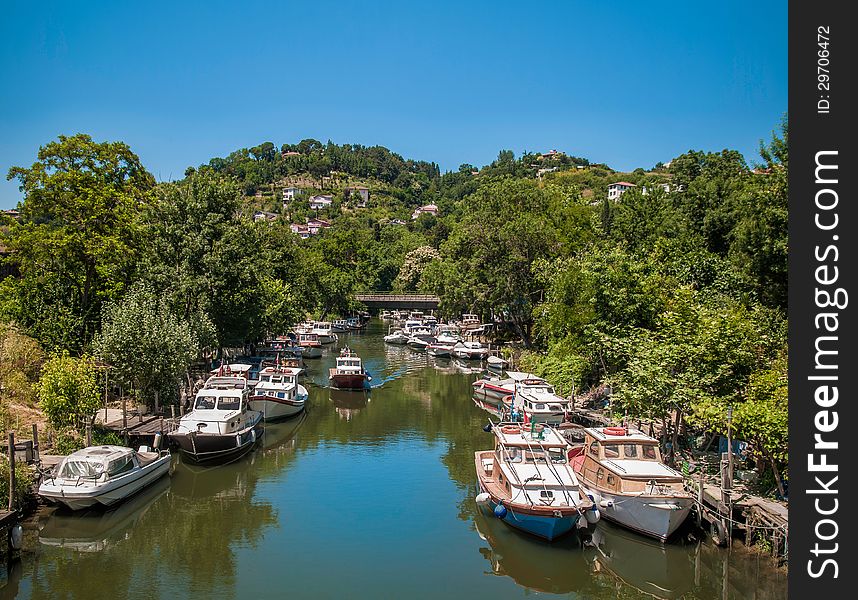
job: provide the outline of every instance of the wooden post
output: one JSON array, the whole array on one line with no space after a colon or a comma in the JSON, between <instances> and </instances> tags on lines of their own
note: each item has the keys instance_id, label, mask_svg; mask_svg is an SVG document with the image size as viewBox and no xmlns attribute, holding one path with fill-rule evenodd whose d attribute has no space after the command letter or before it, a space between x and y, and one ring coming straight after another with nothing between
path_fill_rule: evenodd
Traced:
<instances>
[{"instance_id":1,"label":"wooden post","mask_svg":"<svg viewBox=\"0 0 858 600\"><path fill-rule=\"evenodd\" d=\"M700 527L702 526L704 492L704 477L703 466L702 461L699 467L699 485L697 501L698 502L697 517L697 526Z\"/></svg>"},{"instance_id":2,"label":"wooden post","mask_svg":"<svg viewBox=\"0 0 858 600\"><path fill-rule=\"evenodd\" d=\"M33 444L33 452L34 460L36 464L40 464L39 446L38 433L38 429L37 424L34 423L32 426Z\"/></svg>"},{"instance_id":3,"label":"wooden post","mask_svg":"<svg viewBox=\"0 0 858 600\"><path fill-rule=\"evenodd\" d=\"M732 538L732 497L733 463L732 440L732 406L729 406L727 413L727 432L728 458L725 482L725 499L727 510L727 514L728 518L725 526L727 533L727 543L730 547Z\"/></svg>"},{"instance_id":4,"label":"wooden post","mask_svg":"<svg viewBox=\"0 0 858 600\"><path fill-rule=\"evenodd\" d=\"M15 509L16 474L15 471L15 449L14 432L10 431L8 435L9 471L9 477L8 510L12 513Z\"/></svg>"},{"instance_id":5,"label":"wooden post","mask_svg":"<svg viewBox=\"0 0 858 600\"><path fill-rule=\"evenodd\" d=\"M122 412L123 430L127 429L127 414L126 399L123 392L123 390L120 386L120 394L122 406Z\"/></svg>"},{"instance_id":6,"label":"wooden post","mask_svg":"<svg viewBox=\"0 0 858 600\"><path fill-rule=\"evenodd\" d=\"M86 446L89 447L92 445L92 425L91 423L87 423L85 432Z\"/></svg>"},{"instance_id":7,"label":"wooden post","mask_svg":"<svg viewBox=\"0 0 858 600\"><path fill-rule=\"evenodd\" d=\"M159 402L159 393L156 389L154 393L155 396L154 405L156 415L158 413L160 409Z\"/></svg>"},{"instance_id":8,"label":"wooden post","mask_svg":"<svg viewBox=\"0 0 858 600\"><path fill-rule=\"evenodd\" d=\"M107 373L108 369L105 367L105 374L104 385L105 383L104 392L104 408L105 412L104 419L104 423L107 424L108 422L108 377Z\"/></svg>"},{"instance_id":9,"label":"wooden post","mask_svg":"<svg viewBox=\"0 0 858 600\"><path fill-rule=\"evenodd\" d=\"M171 411L171 418L174 419L175 419L176 415L176 408L174 404L172 404L170 405Z\"/></svg>"}]
</instances>

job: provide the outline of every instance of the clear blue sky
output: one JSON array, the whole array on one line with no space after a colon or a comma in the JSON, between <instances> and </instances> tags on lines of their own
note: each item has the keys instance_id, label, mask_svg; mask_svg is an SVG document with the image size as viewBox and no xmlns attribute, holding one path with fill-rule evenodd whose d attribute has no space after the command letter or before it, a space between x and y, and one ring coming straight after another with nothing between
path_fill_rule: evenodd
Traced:
<instances>
[{"instance_id":1,"label":"clear blue sky","mask_svg":"<svg viewBox=\"0 0 858 600\"><path fill-rule=\"evenodd\" d=\"M88 133L98 140L125 140L159 180L181 177L186 167L268 140L278 145L307 138L385 146L408 158L435 160L445 171L465 162L486 165L505 147L518 153L555 148L621 169L646 168L691 149L737 149L754 161L759 140L770 136L787 109L787 5L786 1L652 2L629 1L477 2L210 1L202 2L5 2L0 30L0 63L4 85L0 97L0 208L12 207L20 198L16 183L4 181L10 165L31 165L39 147L61 134Z\"/></svg>"}]
</instances>

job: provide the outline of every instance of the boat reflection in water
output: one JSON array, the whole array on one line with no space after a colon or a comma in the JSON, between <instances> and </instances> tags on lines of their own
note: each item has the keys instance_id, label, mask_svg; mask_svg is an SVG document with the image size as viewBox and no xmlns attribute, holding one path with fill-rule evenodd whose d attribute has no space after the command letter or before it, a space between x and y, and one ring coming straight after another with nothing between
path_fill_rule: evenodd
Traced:
<instances>
[{"instance_id":1,"label":"boat reflection in water","mask_svg":"<svg viewBox=\"0 0 858 600\"><path fill-rule=\"evenodd\" d=\"M478 550L490 563L491 571L486 574L511 577L518 585L540 592L563 594L583 590L590 580L592 552L583 551L581 541L578 535L566 536L554 542L549 543L506 526L503 522L477 509L474 514L474 523L481 538L488 543L488 547L482 547Z\"/></svg>"},{"instance_id":2,"label":"boat reflection in water","mask_svg":"<svg viewBox=\"0 0 858 600\"><path fill-rule=\"evenodd\" d=\"M330 388L330 399L333 404L338 415L345 420L349 421L358 413L367 406L371 399L371 395L369 390L350 390Z\"/></svg>"},{"instance_id":3,"label":"boat reflection in water","mask_svg":"<svg viewBox=\"0 0 858 600\"><path fill-rule=\"evenodd\" d=\"M568 536L550 544L511 529L482 511L476 510L474 516L474 522L480 537L490 545L479 549L480 553L491 563L491 574L510 577L518 584L536 591L556 594L581 593L588 597L607 598L613 596L605 594L621 586L626 592L639 591L648 596L665 600L680 598L694 587L695 576L694 553L679 544L666 545L603 522L590 529L591 538L583 542L580 535Z\"/></svg>"},{"instance_id":4,"label":"boat reflection in water","mask_svg":"<svg viewBox=\"0 0 858 600\"><path fill-rule=\"evenodd\" d=\"M670 599L679 598L692 589L695 578L693 558L687 547L683 548L680 544L664 544L604 522L594 529L591 540L596 552L594 564L596 572L606 570L624 583L644 593L660 599Z\"/></svg>"},{"instance_id":5,"label":"boat reflection in water","mask_svg":"<svg viewBox=\"0 0 858 600\"><path fill-rule=\"evenodd\" d=\"M52 512L40 529L39 542L44 545L64 548L82 552L99 552L127 540L130 530L137 525L152 505L164 496L170 487L170 477L161 478L134 497L112 509L106 510L98 508L74 512L61 508Z\"/></svg>"}]
</instances>

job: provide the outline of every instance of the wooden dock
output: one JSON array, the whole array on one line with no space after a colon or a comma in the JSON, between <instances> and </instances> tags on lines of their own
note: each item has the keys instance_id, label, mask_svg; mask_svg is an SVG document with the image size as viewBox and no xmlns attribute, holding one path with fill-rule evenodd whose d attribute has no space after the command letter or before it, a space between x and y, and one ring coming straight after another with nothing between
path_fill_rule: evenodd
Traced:
<instances>
[{"instance_id":1,"label":"wooden dock","mask_svg":"<svg viewBox=\"0 0 858 600\"><path fill-rule=\"evenodd\" d=\"M159 434L164 435L176 429L178 425L178 419L166 418L160 415L150 415L148 416L137 416L129 417L124 420L120 418L104 424L105 428L121 435L126 435L130 441L137 443L142 442L151 443L154 439L154 435Z\"/></svg>"}]
</instances>

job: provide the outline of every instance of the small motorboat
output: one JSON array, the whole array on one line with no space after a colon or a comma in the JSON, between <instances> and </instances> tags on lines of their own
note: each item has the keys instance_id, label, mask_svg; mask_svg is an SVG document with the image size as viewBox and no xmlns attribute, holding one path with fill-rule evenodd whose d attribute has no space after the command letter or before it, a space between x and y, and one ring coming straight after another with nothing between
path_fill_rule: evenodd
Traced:
<instances>
[{"instance_id":1,"label":"small motorboat","mask_svg":"<svg viewBox=\"0 0 858 600\"><path fill-rule=\"evenodd\" d=\"M453 349L453 355L461 359L474 360L480 360L484 359L488 356L489 352L488 348L482 345L481 343L473 341L465 341L457 344Z\"/></svg>"},{"instance_id":2,"label":"small motorboat","mask_svg":"<svg viewBox=\"0 0 858 600\"><path fill-rule=\"evenodd\" d=\"M275 366L266 367L260 371L259 381L249 397L248 405L250 409L262 413L264 421L272 421L293 416L304 410L309 395L305 387L297 383L297 377L301 370L293 367Z\"/></svg>"},{"instance_id":3,"label":"small motorboat","mask_svg":"<svg viewBox=\"0 0 858 600\"><path fill-rule=\"evenodd\" d=\"M586 523L595 524L601 516L580 485L567 457L568 444L559 432L542 424L491 423L495 441L495 449L475 452L475 464L480 492L476 499L478 505L486 506L499 519L513 527L547 540L552 541L572 531L583 517Z\"/></svg>"},{"instance_id":4,"label":"small motorboat","mask_svg":"<svg viewBox=\"0 0 858 600\"><path fill-rule=\"evenodd\" d=\"M400 330L389 334L383 337L385 343L397 345L406 345L410 338L407 334Z\"/></svg>"},{"instance_id":5,"label":"small motorboat","mask_svg":"<svg viewBox=\"0 0 858 600\"><path fill-rule=\"evenodd\" d=\"M509 365L508 361L498 356L491 355L487 359L487 368L496 371L502 371Z\"/></svg>"},{"instance_id":6,"label":"small motorboat","mask_svg":"<svg viewBox=\"0 0 858 600\"><path fill-rule=\"evenodd\" d=\"M317 334L310 332L305 332L303 333L298 333L298 344L303 349L302 356L306 359L320 358L322 355L322 346Z\"/></svg>"},{"instance_id":7,"label":"small motorboat","mask_svg":"<svg viewBox=\"0 0 858 600\"><path fill-rule=\"evenodd\" d=\"M371 376L363 368L361 359L347 347L343 347L340 355L336 359L336 366L329 369L329 380L332 387L343 389L364 389L371 380Z\"/></svg>"},{"instance_id":8,"label":"small motorboat","mask_svg":"<svg viewBox=\"0 0 858 600\"><path fill-rule=\"evenodd\" d=\"M84 509L95 505L112 506L133 495L169 472L171 459L169 451L151 450L144 446L137 450L121 446L105 445L88 447L71 454L60 461L39 487L38 494L48 500L65 505L72 510Z\"/></svg>"},{"instance_id":9,"label":"small motorboat","mask_svg":"<svg viewBox=\"0 0 858 600\"><path fill-rule=\"evenodd\" d=\"M315 322L313 326L312 333L315 333L318 337L318 341L322 344L330 344L338 341L338 336L334 331L330 322L324 321Z\"/></svg>"},{"instance_id":10,"label":"small motorboat","mask_svg":"<svg viewBox=\"0 0 858 600\"><path fill-rule=\"evenodd\" d=\"M263 414L249 408L248 403L251 387L248 381L240 376L216 375L209 378L202 389L196 395L192 411L182 417L176 429L167 436L178 445L183 457L195 464L220 464L234 461L248 453L255 445L263 430Z\"/></svg>"},{"instance_id":11,"label":"small motorboat","mask_svg":"<svg viewBox=\"0 0 858 600\"><path fill-rule=\"evenodd\" d=\"M666 541L687 518L695 500L685 489L682 474L662 463L657 440L637 430L624 427L586 428L584 445L569 449L569 458L576 473L593 495L606 519L637 532Z\"/></svg>"}]
</instances>

